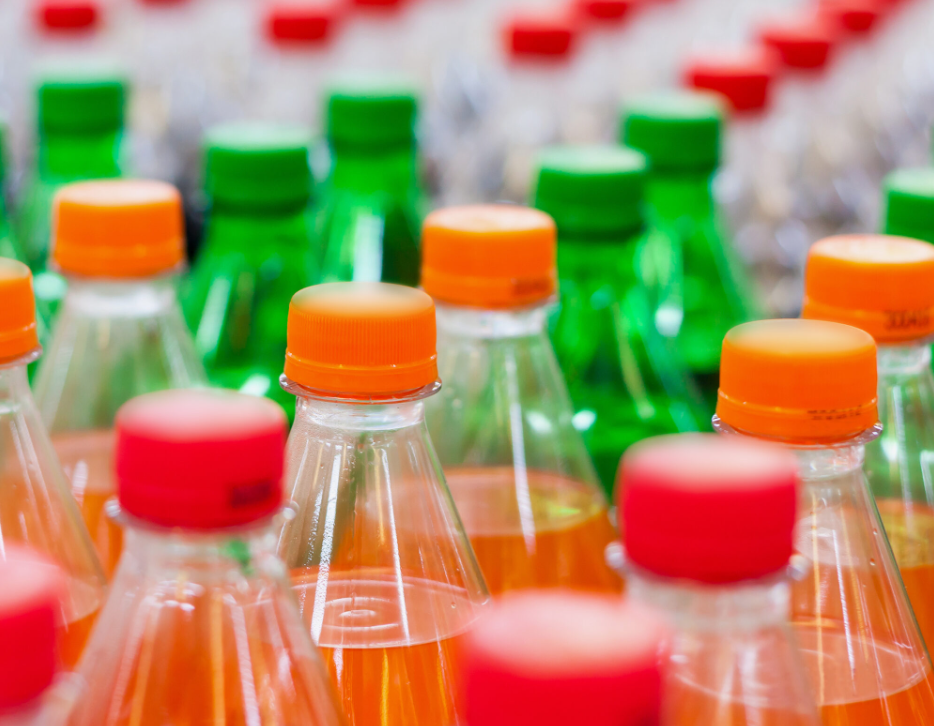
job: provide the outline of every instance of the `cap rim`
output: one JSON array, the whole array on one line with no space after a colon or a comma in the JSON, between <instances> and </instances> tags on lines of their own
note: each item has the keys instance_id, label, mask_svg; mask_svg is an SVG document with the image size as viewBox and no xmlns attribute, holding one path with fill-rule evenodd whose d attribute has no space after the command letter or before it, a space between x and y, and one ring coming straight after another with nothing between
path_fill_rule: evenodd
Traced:
<instances>
[{"instance_id":1,"label":"cap rim","mask_svg":"<svg viewBox=\"0 0 934 726\"><path fill-rule=\"evenodd\" d=\"M343 395L392 395L420 389L438 381L437 354L433 355L430 360L416 361L400 365L368 366L356 366L336 365L317 362L299 356L287 349L284 371L285 377L301 386L324 394Z\"/></svg>"}]
</instances>

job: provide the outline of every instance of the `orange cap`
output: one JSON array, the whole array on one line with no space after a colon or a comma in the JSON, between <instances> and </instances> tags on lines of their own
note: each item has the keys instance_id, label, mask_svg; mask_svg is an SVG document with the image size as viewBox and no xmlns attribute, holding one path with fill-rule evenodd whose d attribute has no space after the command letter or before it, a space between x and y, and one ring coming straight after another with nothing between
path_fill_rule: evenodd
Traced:
<instances>
[{"instance_id":1,"label":"orange cap","mask_svg":"<svg viewBox=\"0 0 934 726\"><path fill-rule=\"evenodd\" d=\"M63 187L55 196L53 230L53 259L64 272L93 277L132 278L149 276L172 269L184 260L184 239L181 197L176 188L164 182L137 180L107 180L74 183Z\"/></svg>"},{"instance_id":2,"label":"orange cap","mask_svg":"<svg viewBox=\"0 0 934 726\"><path fill-rule=\"evenodd\" d=\"M304 387L334 397L387 397L428 386L437 380L435 308L432 299L423 291L399 285L380 283L347 282L322 284L303 289L293 296L288 314L288 340L284 373L287 378Z\"/></svg>"},{"instance_id":3,"label":"orange cap","mask_svg":"<svg viewBox=\"0 0 934 726\"><path fill-rule=\"evenodd\" d=\"M856 328L831 322L812 320L766 320L740 325L729 331L723 340L717 415L725 424L749 434L796 443L821 443L845 440L871 428L878 422L876 347L871 335Z\"/></svg>"},{"instance_id":4,"label":"orange cap","mask_svg":"<svg viewBox=\"0 0 934 726\"><path fill-rule=\"evenodd\" d=\"M924 338L934 333L934 245L913 239L875 234L835 236L819 241L811 247L806 270L803 317L840 322L860 328L871 334L878 343L896 343Z\"/></svg>"},{"instance_id":5,"label":"orange cap","mask_svg":"<svg viewBox=\"0 0 934 726\"><path fill-rule=\"evenodd\" d=\"M27 266L12 259L0 258L0 363L6 363L21 357L38 348L39 344L37 333L35 306L31 272Z\"/></svg>"},{"instance_id":6,"label":"orange cap","mask_svg":"<svg viewBox=\"0 0 934 726\"><path fill-rule=\"evenodd\" d=\"M550 216L532 208L502 204L453 207L432 212L425 220L422 236L422 288L437 300L453 304L484 308L513 308L535 303L553 296L556 286L556 225Z\"/></svg>"}]
</instances>

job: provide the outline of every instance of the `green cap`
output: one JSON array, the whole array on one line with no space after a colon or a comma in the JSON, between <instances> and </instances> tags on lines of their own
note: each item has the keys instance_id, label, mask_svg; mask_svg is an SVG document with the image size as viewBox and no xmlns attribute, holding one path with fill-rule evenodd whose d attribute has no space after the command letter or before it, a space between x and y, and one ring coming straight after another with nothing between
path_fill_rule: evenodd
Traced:
<instances>
[{"instance_id":1,"label":"green cap","mask_svg":"<svg viewBox=\"0 0 934 726\"><path fill-rule=\"evenodd\" d=\"M213 204L259 209L285 208L306 205L311 197L313 182L309 158L310 134L304 129L256 124L232 124L214 128L207 133L205 140L205 190Z\"/></svg>"},{"instance_id":2,"label":"green cap","mask_svg":"<svg viewBox=\"0 0 934 726\"><path fill-rule=\"evenodd\" d=\"M58 73L45 76L38 85L38 126L41 133L62 133L71 134L116 132L123 128L127 89L125 80L117 74L69 73Z\"/></svg>"},{"instance_id":3,"label":"green cap","mask_svg":"<svg viewBox=\"0 0 934 726\"><path fill-rule=\"evenodd\" d=\"M647 164L644 154L631 149L612 146L558 147L544 150L539 156L536 188L534 194L534 206L555 218L559 234L607 234L631 232L643 226L643 199Z\"/></svg>"},{"instance_id":4,"label":"green cap","mask_svg":"<svg viewBox=\"0 0 934 726\"><path fill-rule=\"evenodd\" d=\"M622 114L620 133L621 142L646 154L653 169L676 171L713 171L719 164L723 110L721 104L709 94L686 91L656 94L638 99L629 104Z\"/></svg>"},{"instance_id":5,"label":"green cap","mask_svg":"<svg viewBox=\"0 0 934 726\"><path fill-rule=\"evenodd\" d=\"M883 226L884 232L891 235L906 236L934 243L934 168L915 168L892 171L884 180L884 205Z\"/></svg>"},{"instance_id":6,"label":"green cap","mask_svg":"<svg viewBox=\"0 0 934 726\"><path fill-rule=\"evenodd\" d=\"M391 147L414 145L418 105L418 94L412 87L404 82L385 79L359 78L345 80L330 87L327 93L327 130L329 141L339 146Z\"/></svg>"}]
</instances>

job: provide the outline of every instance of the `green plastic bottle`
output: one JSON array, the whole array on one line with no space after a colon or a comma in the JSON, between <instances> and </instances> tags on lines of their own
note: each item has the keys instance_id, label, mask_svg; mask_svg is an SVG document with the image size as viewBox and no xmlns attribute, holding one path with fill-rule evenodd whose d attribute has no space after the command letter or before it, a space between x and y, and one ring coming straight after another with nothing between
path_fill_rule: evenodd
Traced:
<instances>
[{"instance_id":1,"label":"green plastic bottle","mask_svg":"<svg viewBox=\"0 0 934 726\"><path fill-rule=\"evenodd\" d=\"M0 121L0 257L15 259L21 262L25 262L25 256L12 230L8 202L8 180L7 176L8 162L8 153L7 140L8 128L5 122Z\"/></svg>"},{"instance_id":2,"label":"green plastic bottle","mask_svg":"<svg viewBox=\"0 0 934 726\"><path fill-rule=\"evenodd\" d=\"M883 198L882 231L887 234L914 238L934 243L934 168L908 168L896 170L888 174L883 183Z\"/></svg>"},{"instance_id":3,"label":"green plastic bottle","mask_svg":"<svg viewBox=\"0 0 934 726\"><path fill-rule=\"evenodd\" d=\"M333 86L327 95L326 110L330 168L316 203L316 227L321 245L323 281L386 281L414 286L418 284L420 260L419 247L420 229L425 203L418 177L416 125L418 103L416 94L408 87L395 82L359 79Z\"/></svg>"},{"instance_id":4,"label":"green plastic bottle","mask_svg":"<svg viewBox=\"0 0 934 726\"><path fill-rule=\"evenodd\" d=\"M554 217L558 230L559 305L552 319L552 339L575 406L574 425L582 432L606 491L611 494L621 454L633 443L654 435L710 429L710 420L695 385L671 340L661 335L655 327L657 300L645 282L672 243L662 234L647 228L644 201L647 162L641 153L620 147L549 148L540 155L533 204Z\"/></svg>"},{"instance_id":5,"label":"green plastic bottle","mask_svg":"<svg viewBox=\"0 0 934 726\"><path fill-rule=\"evenodd\" d=\"M310 136L303 129L244 124L219 127L209 132L205 141L205 193L209 205L203 247L183 291L183 310L195 337L196 347L213 384L278 400L287 411L294 411L294 396L283 392L278 383L285 355L288 305L295 292L318 281L313 236L313 221L310 208L313 182L309 159Z\"/></svg>"},{"instance_id":6,"label":"green plastic bottle","mask_svg":"<svg viewBox=\"0 0 934 726\"><path fill-rule=\"evenodd\" d=\"M621 142L646 154L650 168L646 188L646 197L650 226L665 230L677 246L670 256L674 266L659 282L664 282L656 324L662 334L674 338L680 354L700 385L709 403L715 407L722 339L731 328L760 316L752 285L728 240L712 195L712 179L719 165L723 117L721 105L711 96L686 91L658 94L633 101L622 113L620 128Z\"/></svg>"}]
</instances>

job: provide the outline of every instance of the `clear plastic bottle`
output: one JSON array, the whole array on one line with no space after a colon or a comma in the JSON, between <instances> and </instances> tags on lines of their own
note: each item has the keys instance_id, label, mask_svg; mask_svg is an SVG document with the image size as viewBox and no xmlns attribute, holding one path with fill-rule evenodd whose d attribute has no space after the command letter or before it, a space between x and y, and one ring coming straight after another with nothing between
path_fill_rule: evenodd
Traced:
<instances>
[{"instance_id":1,"label":"clear plastic bottle","mask_svg":"<svg viewBox=\"0 0 934 726\"><path fill-rule=\"evenodd\" d=\"M756 442L728 441L709 434L658 437L638 443L627 451L620 468L619 501L622 516L629 597L665 617L672 633L665 674L663 724L709 726L819 726L820 722L805 672L805 665L788 620L791 591L786 573L793 553L798 489L795 458L780 447Z\"/></svg>"},{"instance_id":2,"label":"clear plastic bottle","mask_svg":"<svg viewBox=\"0 0 934 726\"><path fill-rule=\"evenodd\" d=\"M68 670L75 666L104 600L106 581L90 538L35 404L27 377L27 365L42 353L37 339L35 310L29 269L20 262L0 258L0 396L0 554L21 543L48 556L61 567L65 585L61 605L61 617L58 623L61 661Z\"/></svg>"},{"instance_id":3,"label":"clear plastic bottle","mask_svg":"<svg viewBox=\"0 0 934 726\"><path fill-rule=\"evenodd\" d=\"M915 238L934 244L934 167L897 169L885 177L883 184L883 209L880 228L887 234Z\"/></svg>"},{"instance_id":4,"label":"clear plastic bottle","mask_svg":"<svg viewBox=\"0 0 934 726\"><path fill-rule=\"evenodd\" d=\"M491 593L534 587L557 587L598 591L620 591L621 581L605 564L603 550L616 536L598 480L581 435L572 424L573 408L546 329L548 311L556 292L556 230L552 218L537 210L507 205L452 207L430 213L423 228L422 286L437 304L439 373L444 384L440 392L426 401L426 420L451 492Z\"/></svg>"},{"instance_id":5,"label":"clear plastic bottle","mask_svg":"<svg viewBox=\"0 0 934 726\"><path fill-rule=\"evenodd\" d=\"M130 398L150 391L203 385L207 379L177 301L174 275L184 261L184 239L180 196L175 188L159 181L87 181L66 187L56 196L54 262L70 282L47 352L37 372L35 389L38 407L66 473L106 572L112 573L120 553L120 529L104 515L104 503L114 492L112 473L113 422L118 408Z\"/></svg>"},{"instance_id":6,"label":"clear plastic bottle","mask_svg":"<svg viewBox=\"0 0 934 726\"><path fill-rule=\"evenodd\" d=\"M468 726L516 726L520 724L551 726L582 724L589 726L647 726L658 723L662 702L662 660L668 635L660 618L642 608L607 596L552 591L515 594L495 606L473 629L467 639L463 660L464 723Z\"/></svg>"},{"instance_id":7,"label":"clear plastic bottle","mask_svg":"<svg viewBox=\"0 0 934 726\"><path fill-rule=\"evenodd\" d=\"M306 626L326 659L349 725L457 724L458 646L489 597L425 426L423 398L438 391L435 343L435 308L428 294L411 288L381 283L333 283L307 288L294 297L289 310L289 343L282 385L297 396L296 417L287 448L287 484L297 515L280 534L279 552L290 571Z\"/></svg>"},{"instance_id":8,"label":"clear plastic bottle","mask_svg":"<svg viewBox=\"0 0 934 726\"><path fill-rule=\"evenodd\" d=\"M325 669L301 622L285 568L275 552L278 517L282 502L283 449L288 425L279 407L266 400L225 391L163 391L142 396L123 406L117 416L115 463L119 501L110 511L126 528L126 543L99 626L94 631L78 672L86 684L69 721L70 726L143 726L186 723L267 726L298 724L340 726L341 719Z\"/></svg>"},{"instance_id":9,"label":"clear plastic bottle","mask_svg":"<svg viewBox=\"0 0 934 726\"><path fill-rule=\"evenodd\" d=\"M809 562L809 571L792 587L791 619L825 726L868 723L883 726L926 723L934 719L934 683L930 659L911 609L899 571L863 471L864 446L878 436L876 346L869 333L840 323L814 320L772 320L743 324L729 332L724 340L718 410L715 426L721 432L781 442L797 455L801 485L794 549Z\"/></svg>"},{"instance_id":10,"label":"clear plastic bottle","mask_svg":"<svg viewBox=\"0 0 934 726\"><path fill-rule=\"evenodd\" d=\"M861 328L874 337L878 346L878 414L883 427L880 437L866 445L864 468L925 642L934 644L934 492L931 488L934 450L934 378L932 374L929 338L934 334L934 246L923 241L880 235L833 236L811 246L806 273L803 317L839 322Z\"/></svg>"}]
</instances>

